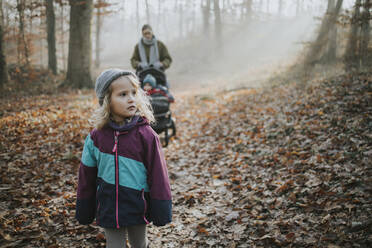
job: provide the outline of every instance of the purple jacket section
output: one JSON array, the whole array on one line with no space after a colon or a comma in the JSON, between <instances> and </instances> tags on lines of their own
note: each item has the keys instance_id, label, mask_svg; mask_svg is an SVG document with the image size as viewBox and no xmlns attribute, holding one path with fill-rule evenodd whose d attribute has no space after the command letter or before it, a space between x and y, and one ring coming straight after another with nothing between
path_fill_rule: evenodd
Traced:
<instances>
[{"instance_id":1,"label":"purple jacket section","mask_svg":"<svg viewBox=\"0 0 372 248\"><path fill-rule=\"evenodd\" d=\"M150 191L146 196L148 196L149 204L146 214L149 220L154 222L155 225L164 225L171 221L171 192L166 164L160 141L158 136L145 119L140 118L135 126L128 131L120 132L118 139L118 155L135 160L144 164L147 174L147 181ZM116 198L114 189L115 185L105 183L102 179L97 178L98 171L100 168L99 163L95 166L90 165L88 166L81 163L79 171L79 178L77 194L76 213L76 217L81 224L90 224L96 216L97 224L104 227L116 227L112 218L107 216L108 211L114 214L115 210L114 202ZM145 223L141 216L135 216L131 217L130 212L143 207L143 202L140 197L142 191L138 191L120 186L119 191L120 201L125 200L121 198L128 193L131 199L121 203L122 207L119 206L119 213L124 219L119 220L120 226L132 225ZM100 130L91 130L90 137L93 144L101 153L114 154L113 150L115 143L115 129L109 126L107 126ZM99 182L99 192L97 186L97 182ZM115 164L111 165L115 168Z\"/></svg>"},{"instance_id":2,"label":"purple jacket section","mask_svg":"<svg viewBox=\"0 0 372 248\"><path fill-rule=\"evenodd\" d=\"M154 130L150 126L146 120L142 120L137 123L137 126L133 128L127 133L120 135L119 138L118 155L138 161L143 163L147 170L147 182L150 188L150 196L152 199L163 200L171 200L171 191L169 181L168 173L161 144L158 136ZM113 129L109 127L106 127L101 130L94 129L91 134L95 146L102 152L112 154L112 150L114 146L114 133Z\"/></svg>"},{"instance_id":3,"label":"purple jacket section","mask_svg":"<svg viewBox=\"0 0 372 248\"><path fill-rule=\"evenodd\" d=\"M146 165L147 171L148 184L150 188L150 195L151 199L164 200L171 200L171 191L169 181L168 173L164 156L161 144L157 135L150 126L143 126L143 128L139 128L139 133L142 134L143 139L144 150L145 154L143 163Z\"/></svg>"},{"instance_id":4,"label":"purple jacket section","mask_svg":"<svg viewBox=\"0 0 372 248\"><path fill-rule=\"evenodd\" d=\"M84 163L80 163L79 174L78 182L79 182L77 193L77 198L80 199L87 199L94 198L96 193L96 189L97 171L97 167L89 167L82 164Z\"/></svg>"}]
</instances>

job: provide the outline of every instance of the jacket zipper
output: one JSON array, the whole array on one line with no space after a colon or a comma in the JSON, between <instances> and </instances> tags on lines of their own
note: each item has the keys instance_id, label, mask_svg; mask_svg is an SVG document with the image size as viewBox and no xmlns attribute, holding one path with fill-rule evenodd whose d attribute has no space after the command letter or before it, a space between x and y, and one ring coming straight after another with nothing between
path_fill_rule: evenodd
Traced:
<instances>
[{"instance_id":1,"label":"jacket zipper","mask_svg":"<svg viewBox=\"0 0 372 248\"><path fill-rule=\"evenodd\" d=\"M145 215L146 215L147 208L147 204L144 194L144 189L142 189L141 193L143 201L144 201L144 209L143 218L147 225L148 224L151 223L147 220Z\"/></svg>"},{"instance_id":2,"label":"jacket zipper","mask_svg":"<svg viewBox=\"0 0 372 248\"><path fill-rule=\"evenodd\" d=\"M117 131L115 131L115 144L113 150L114 153L115 151L115 165L116 183L115 181L116 187L116 222L117 228L119 228L119 224L118 207L118 198L119 178L119 172L118 155L117 149L118 147L118 140L119 132Z\"/></svg>"}]
</instances>

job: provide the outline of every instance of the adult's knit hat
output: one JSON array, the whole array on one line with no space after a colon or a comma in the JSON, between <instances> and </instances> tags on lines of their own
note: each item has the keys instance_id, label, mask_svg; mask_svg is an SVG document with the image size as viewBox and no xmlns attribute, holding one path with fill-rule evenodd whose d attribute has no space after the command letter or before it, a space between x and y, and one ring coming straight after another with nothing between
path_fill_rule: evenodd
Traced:
<instances>
[{"instance_id":1,"label":"adult's knit hat","mask_svg":"<svg viewBox=\"0 0 372 248\"><path fill-rule=\"evenodd\" d=\"M152 27L148 24L144 24L142 27L142 32L147 29L151 30L152 32Z\"/></svg>"},{"instance_id":2,"label":"adult's knit hat","mask_svg":"<svg viewBox=\"0 0 372 248\"><path fill-rule=\"evenodd\" d=\"M102 105L103 103L104 97L111 83L117 79L122 76L131 75L135 77L136 79L136 75L132 72L131 71L114 68L112 69L108 69L102 72L97 79L95 85L95 91L97 96L99 100L99 104Z\"/></svg>"}]
</instances>

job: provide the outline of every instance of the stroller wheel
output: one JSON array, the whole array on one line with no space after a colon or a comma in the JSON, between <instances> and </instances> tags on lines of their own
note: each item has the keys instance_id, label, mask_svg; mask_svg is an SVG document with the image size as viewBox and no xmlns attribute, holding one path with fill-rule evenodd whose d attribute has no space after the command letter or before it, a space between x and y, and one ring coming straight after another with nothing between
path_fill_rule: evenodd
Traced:
<instances>
[{"instance_id":1,"label":"stroller wheel","mask_svg":"<svg viewBox=\"0 0 372 248\"><path fill-rule=\"evenodd\" d=\"M165 134L163 147L167 147L169 143L169 140L168 129L165 129Z\"/></svg>"},{"instance_id":2,"label":"stroller wheel","mask_svg":"<svg viewBox=\"0 0 372 248\"><path fill-rule=\"evenodd\" d=\"M171 120L171 124L170 128L172 129L172 133L171 133L170 137L172 137L176 135L176 128L175 123L172 117Z\"/></svg>"}]
</instances>

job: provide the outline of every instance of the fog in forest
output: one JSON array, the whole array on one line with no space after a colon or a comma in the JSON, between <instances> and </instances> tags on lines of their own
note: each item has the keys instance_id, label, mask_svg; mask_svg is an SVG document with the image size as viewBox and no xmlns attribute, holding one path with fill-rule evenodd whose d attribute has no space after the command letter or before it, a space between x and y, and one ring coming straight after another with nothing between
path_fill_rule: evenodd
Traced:
<instances>
[{"instance_id":1,"label":"fog in forest","mask_svg":"<svg viewBox=\"0 0 372 248\"><path fill-rule=\"evenodd\" d=\"M271 73L282 69L294 62L304 48L304 44L313 38L320 23L320 19L326 11L327 1L304 1L300 0L270 1L252 1L251 7L247 7L247 1L184 1L165 0L161 1L118 1L106 9L107 14L103 15L100 51L101 62L100 69L110 67L131 68L129 60L133 52L134 47L141 37L141 28L143 24L148 23L152 25L155 36L166 44L173 59L172 65L166 72L172 88L176 90L181 89L206 88L213 86L228 88L241 87L255 87L260 85ZM345 1L343 9L351 7L353 1ZM219 15L221 25L217 22ZM94 41L94 27L93 29L93 45ZM218 2L218 9L214 6Z\"/></svg>"}]
</instances>

